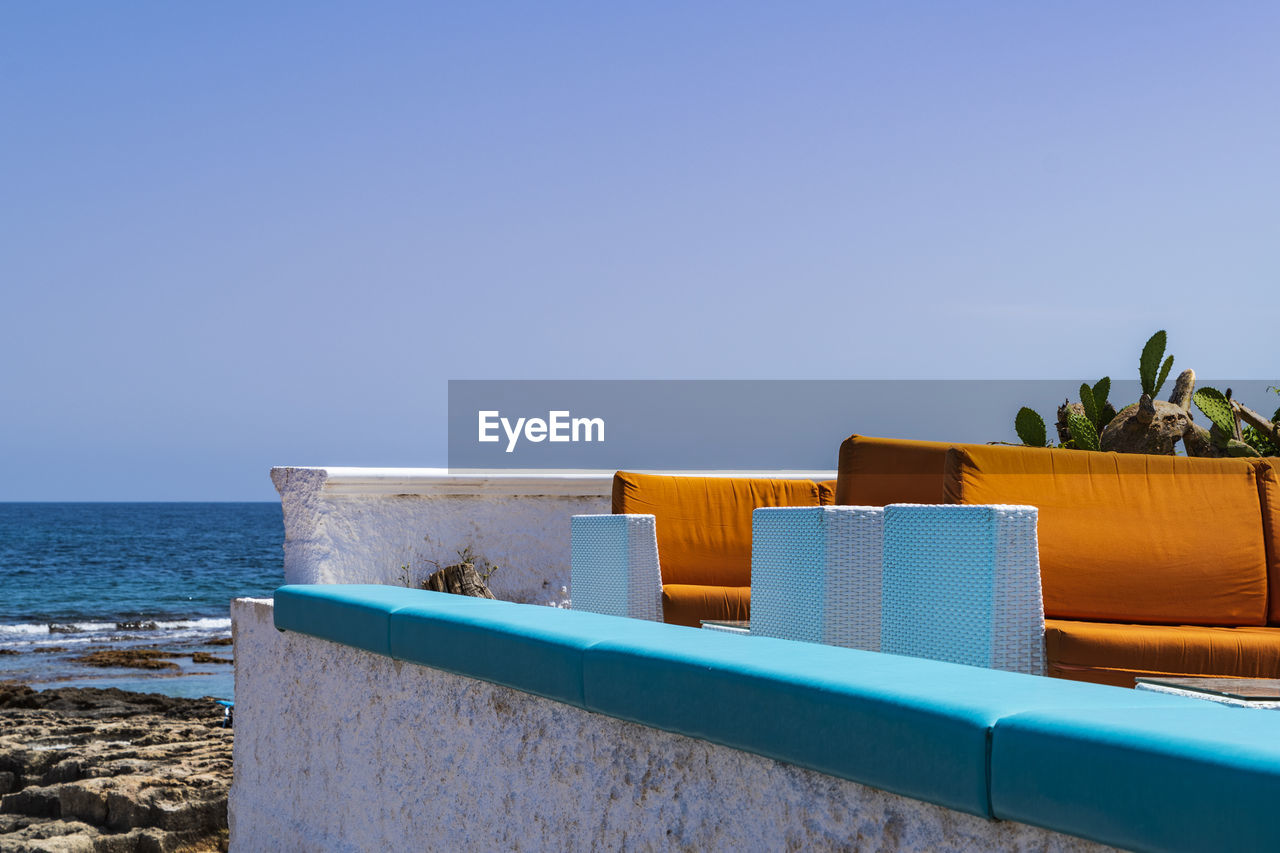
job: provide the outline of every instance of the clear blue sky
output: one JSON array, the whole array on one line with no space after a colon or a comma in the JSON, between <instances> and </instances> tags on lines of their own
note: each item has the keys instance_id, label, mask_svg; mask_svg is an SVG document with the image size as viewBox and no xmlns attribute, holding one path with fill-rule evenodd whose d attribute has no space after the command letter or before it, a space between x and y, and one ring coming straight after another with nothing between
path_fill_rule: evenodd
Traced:
<instances>
[{"instance_id":1,"label":"clear blue sky","mask_svg":"<svg viewBox=\"0 0 1280 853\"><path fill-rule=\"evenodd\" d=\"M464 378L1029 378L1136 376L1136 353L1152 330L1168 328L1172 353L1203 376L1275 378L1280 259L1280 7L1273 3L837 3L6 3L0 6L0 266L4 311L0 397L0 500L275 499L266 473L271 465L445 465L446 380Z\"/></svg>"}]
</instances>

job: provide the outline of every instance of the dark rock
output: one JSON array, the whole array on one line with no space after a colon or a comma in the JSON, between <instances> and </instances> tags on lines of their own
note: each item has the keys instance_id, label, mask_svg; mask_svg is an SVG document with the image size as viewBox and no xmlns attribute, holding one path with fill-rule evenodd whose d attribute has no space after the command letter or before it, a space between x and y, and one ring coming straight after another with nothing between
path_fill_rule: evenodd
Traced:
<instances>
[{"instance_id":1,"label":"dark rock","mask_svg":"<svg viewBox=\"0 0 1280 853\"><path fill-rule=\"evenodd\" d=\"M127 649L106 649L92 652L73 658L74 662L96 667L122 667L148 669L179 669L178 665L167 659L175 655L155 649L137 648Z\"/></svg>"},{"instance_id":2,"label":"dark rock","mask_svg":"<svg viewBox=\"0 0 1280 853\"><path fill-rule=\"evenodd\" d=\"M209 663L232 664L233 658L221 657L205 652L194 652L191 656L193 663Z\"/></svg>"},{"instance_id":3,"label":"dark rock","mask_svg":"<svg viewBox=\"0 0 1280 853\"><path fill-rule=\"evenodd\" d=\"M40 780L41 784L48 785L78 780L84 776L84 764L76 758L67 758L55 764L44 773Z\"/></svg>"},{"instance_id":4,"label":"dark rock","mask_svg":"<svg viewBox=\"0 0 1280 853\"><path fill-rule=\"evenodd\" d=\"M32 817L60 817L60 801L56 788L31 786L0 798L0 812L17 813Z\"/></svg>"},{"instance_id":5,"label":"dark rock","mask_svg":"<svg viewBox=\"0 0 1280 853\"><path fill-rule=\"evenodd\" d=\"M11 708L39 709L62 712L80 717L124 717L147 714L157 714L171 719L190 720L206 720L212 717L220 721L221 708L208 699L192 699L124 691L117 688L64 688L42 691L36 691L26 685L0 681L0 710Z\"/></svg>"}]
</instances>

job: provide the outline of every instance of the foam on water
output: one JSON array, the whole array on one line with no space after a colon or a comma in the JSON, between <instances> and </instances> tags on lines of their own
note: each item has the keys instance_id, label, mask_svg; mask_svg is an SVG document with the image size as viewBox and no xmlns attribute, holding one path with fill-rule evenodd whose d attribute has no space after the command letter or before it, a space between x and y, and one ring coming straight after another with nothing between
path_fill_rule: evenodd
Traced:
<instances>
[{"instance_id":1,"label":"foam on water","mask_svg":"<svg viewBox=\"0 0 1280 853\"><path fill-rule=\"evenodd\" d=\"M209 635L224 634L230 631L231 621L229 617L203 617L185 620L170 620L132 619L109 622L94 622L0 625L0 646L15 646L23 644L47 644L52 638L61 643L72 642L86 642L94 639L83 635L102 634L116 635L124 631L133 636L153 635L171 639L177 639Z\"/></svg>"},{"instance_id":2,"label":"foam on water","mask_svg":"<svg viewBox=\"0 0 1280 853\"><path fill-rule=\"evenodd\" d=\"M15 640L24 640L33 636L46 636L50 633L48 623L44 624L32 624L0 625L0 643L7 642L11 639Z\"/></svg>"}]
</instances>

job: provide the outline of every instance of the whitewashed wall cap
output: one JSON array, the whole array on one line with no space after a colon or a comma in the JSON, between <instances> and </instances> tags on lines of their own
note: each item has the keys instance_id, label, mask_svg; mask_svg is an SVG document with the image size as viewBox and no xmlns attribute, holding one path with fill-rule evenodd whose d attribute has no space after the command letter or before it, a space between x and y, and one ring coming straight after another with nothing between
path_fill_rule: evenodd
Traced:
<instances>
[{"instance_id":1,"label":"whitewashed wall cap","mask_svg":"<svg viewBox=\"0 0 1280 853\"><path fill-rule=\"evenodd\" d=\"M272 469L271 476L278 492L283 493L288 483L297 477L317 480L322 477L321 491L327 496L386 495L544 495L609 496L612 490L613 470L582 469L578 470L401 468L327 467L280 466ZM687 476L825 480L835 478L835 471L782 470L778 471L638 471L643 473Z\"/></svg>"}]
</instances>

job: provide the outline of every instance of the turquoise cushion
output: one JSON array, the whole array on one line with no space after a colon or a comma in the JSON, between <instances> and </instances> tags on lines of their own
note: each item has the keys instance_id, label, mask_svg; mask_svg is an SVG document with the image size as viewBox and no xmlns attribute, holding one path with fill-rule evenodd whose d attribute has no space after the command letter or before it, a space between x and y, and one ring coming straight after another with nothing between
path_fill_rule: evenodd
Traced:
<instances>
[{"instance_id":1,"label":"turquoise cushion","mask_svg":"<svg viewBox=\"0 0 1280 853\"><path fill-rule=\"evenodd\" d=\"M498 683L581 707L583 703L581 650L602 638L642 636L653 631L700 636L699 630L644 621L391 586L322 584L284 586L275 592L275 624L278 629L295 631L396 658Z\"/></svg>"},{"instance_id":2,"label":"turquoise cushion","mask_svg":"<svg viewBox=\"0 0 1280 853\"><path fill-rule=\"evenodd\" d=\"M389 630L389 614L399 607L412 603L419 591L388 585L345 585L318 584L284 586L275 591L274 623L276 628L310 635L385 655L390 655Z\"/></svg>"},{"instance_id":3,"label":"turquoise cushion","mask_svg":"<svg viewBox=\"0 0 1280 853\"><path fill-rule=\"evenodd\" d=\"M695 639L654 634L640 641L602 641L586 650L584 671L586 706L592 710L756 753L897 793L983 816L990 814L987 768L988 732L1001 716L1036 708L1140 705L1144 707L1170 707L1190 700L1098 685L1049 679L920 659L763 638L704 631Z\"/></svg>"},{"instance_id":4,"label":"turquoise cushion","mask_svg":"<svg viewBox=\"0 0 1280 853\"><path fill-rule=\"evenodd\" d=\"M1280 825L1273 810L1280 801L1280 712L1227 707L1189 698L1190 707L1159 709L1083 709L1072 707L1009 716L996 722L992 746L992 804L995 817L1035 824L1126 848L1172 850L1280 850Z\"/></svg>"},{"instance_id":5,"label":"turquoise cushion","mask_svg":"<svg viewBox=\"0 0 1280 853\"><path fill-rule=\"evenodd\" d=\"M608 715L730 746L898 793L981 815L993 813L988 792L989 733L1000 719L1039 710L1069 708L1075 717L1088 710L1201 708L1198 700L804 643L736 635L611 616L375 585L285 586L276 592L276 626L544 696Z\"/></svg>"},{"instance_id":6,"label":"turquoise cushion","mask_svg":"<svg viewBox=\"0 0 1280 853\"><path fill-rule=\"evenodd\" d=\"M679 642L695 642L704 633L698 629L585 612L475 599L476 604L463 610L453 606L457 596L429 593L412 604L396 610L390 617L391 653L393 657L508 686L583 708L582 652L595 643L608 638L640 638L656 634L680 636Z\"/></svg>"}]
</instances>

